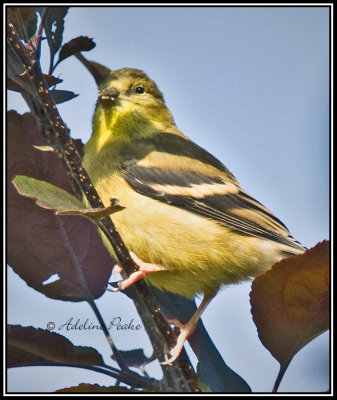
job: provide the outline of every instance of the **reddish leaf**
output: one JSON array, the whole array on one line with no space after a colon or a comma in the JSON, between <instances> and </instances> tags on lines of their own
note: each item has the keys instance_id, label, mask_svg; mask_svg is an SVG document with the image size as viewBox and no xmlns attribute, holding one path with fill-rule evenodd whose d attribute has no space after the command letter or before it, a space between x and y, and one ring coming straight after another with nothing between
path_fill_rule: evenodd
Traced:
<instances>
[{"instance_id":1,"label":"reddish leaf","mask_svg":"<svg viewBox=\"0 0 337 400\"><path fill-rule=\"evenodd\" d=\"M29 327L24 327L17 325L7 325L7 367L15 367L31 365L48 361L60 363L87 365L104 365L102 357L96 350L90 347L75 346L67 339L63 336L46 330Z\"/></svg>"},{"instance_id":2,"label":"reddish leaf","mask_svg":"<svg viewBox=\"0 0 337 400\"><path fill-rule=\"evenodd\" d=\"M108 252L103 245L95 227L92 223L83 217L71 216L55 216L52 211L40 208L29 199L19 195L12 184L13 177L18 174L22 174L47 181L73 194L73 192L66 173L60 165L56 156L53 152L43 152L33 147L33 145L46 145L31 114L20 115L11 110L8 114L7 125L8 136L7 179L7 245L8 263L30 286L49 297L62 300L77 301L82 301L88 298L88 289L93 298L99 298L104 292L114 263ZM42 283L55 273L61 279L49 284ZM83 272L84 280L80 279L79 270Z\"/></svg>"},{"instance_id":3,"label":"reddish leaf","mask_svg":"<svg viewBox=\"0 0 337 400\"><path fill-rule=\"evenodd\" d=\"M257 277L253 282L250 296L251 300L253 318L258 330L259 337L263 344L280 363L281 368L285 368L296 353L311 340L329 328L329 241L324 241L302 254L287 258L275 264L271 269Z\"/></svg>"},{"instance_id":4,"label":"reddish leaf","mask_svg":"<svg viewBox=\"0 0 337 400\"><path fill-rule=\"evenodd\" d=\"M80 36L71 40L63 45L59 53L59 59L57 63L59 63L65 59L79 52L84 51L90 51L96 46L92 39L89 38L84 36Z\"/></svg>"},{"instance_id":5,"label":"reddish leaf","mask_svg":"<svg viewBox=\"0 0 337 400\"><path fill-rule=\"evenodd\" d=\"M97 384L90 384L82 383L77 386L74 386L67 388L57 390L56 393L138 393L141 391L129 389L125 387L113 386L109 387L101 386Z\"/></svg>"}]
</instances>

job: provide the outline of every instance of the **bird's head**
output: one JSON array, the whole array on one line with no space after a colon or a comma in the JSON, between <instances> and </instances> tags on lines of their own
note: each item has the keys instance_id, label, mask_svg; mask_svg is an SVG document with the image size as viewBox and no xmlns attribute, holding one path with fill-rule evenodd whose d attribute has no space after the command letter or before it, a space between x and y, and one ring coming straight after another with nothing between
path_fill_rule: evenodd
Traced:
<instances>
[{"instance_id":1,"label":"bird's head","mask_svg":"<svg viewBox=\"0 0 337 400\"><path fill-rule=\"evenodd\" d=\"M128 135L137 136L145 136L154 130L164 130L174 126L174 121L170 112L165 103L162 92L159 90L155 82L148 77L143 71L137 69L123 68L110 73L104 81L99 85L98 98L94 120L94 131L95 129L95 123L101 125L103 118L107 129L111 129L114 136L120 136L127 140Z\"/></svg>"}]
</instances>

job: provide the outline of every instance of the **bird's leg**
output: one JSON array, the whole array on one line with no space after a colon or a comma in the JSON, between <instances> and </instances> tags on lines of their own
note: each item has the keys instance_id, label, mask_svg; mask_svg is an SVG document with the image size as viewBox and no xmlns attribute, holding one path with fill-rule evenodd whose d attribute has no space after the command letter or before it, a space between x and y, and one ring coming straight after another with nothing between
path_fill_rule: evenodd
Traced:
<instances>
[{"instance_id":1,"label":"bird's leg","mask_svg":"<svg viewBox=\"0 0 337 400\"><path fill-rule=\"evenodd\" d=\"M134 263L138 268L138 270L134 272L126 279L118 282L118 288L108 289L115 292L119 291L124 290L132 285L136 282L152 272L156 272L166 270L160 266L155 264L145 263L140 259L132 252L129 253ZM121 272L122 268L118 263L114 268L114 275Z\"/></svg>"},{"instance_id":2,"label":"bird's leg","mask_svg":"<svg viewBox=\"0 0 337 400\"><path fill-rule=\"evenodd\" d=\"M200 318L203 312L217 293L218 289L209 293L205 293L201 303L191 318L186 324L182 324L178 319L170 319L169 322L179 328L180 330L176 345L169 351L170 357L165 356L166 360L160 364L170 364L176 360L182 350L182 349L187 338L193 333ZM134 263L138 268L138 270L132 273L127 279L118 282L118 287L108 290L115 291L120 291L125 289L152 272L164 271L165 268L156 264L145 263L132 252L129 253ZM114 268L114 275L115 275L123 270L119 263Z\"/></svg>"},{"instance_id":3,"label":"bird's leg","mask_svg":"<svg viewBox=\"0 0 337 400\"><path fill-rule=\"evenodd\" d=\"M186 324L182 324L179 320L175 319L171 319L170 322L180 329L180 333L177 339L177 343L170 351L170 359L166 355L165 358L166 358L165 362L162 362L163 365L169 364L176 360L182 350L182 349L187 338L193 333L200 318L203 312L211 301L217 293L217 289L216 291L209 293L205 294L201 303L191 318Z\"/></svg>"}]
</instances>

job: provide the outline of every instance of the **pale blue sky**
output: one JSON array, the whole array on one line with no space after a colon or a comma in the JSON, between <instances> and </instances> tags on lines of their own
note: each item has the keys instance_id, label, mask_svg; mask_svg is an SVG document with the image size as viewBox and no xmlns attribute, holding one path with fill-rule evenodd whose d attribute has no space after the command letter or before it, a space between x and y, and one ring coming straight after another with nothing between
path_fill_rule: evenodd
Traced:
<instances>
[{"instance_id":1,"label":"pale blue sky","mask_svg":"<svg viewBox=\"0 0 337 400\"><path fill-rule=\"evenodd\" d=\"M143 69L159 86L180 130L214 155L230 169L244 189L275 213L287 226L293 235L308 248L329 237L329 9L325 7L76 7L70 9L66 18L64 42L81 35L92 37L97 47L85 56L112 69L131 67ZM278 364L259 341L250 314L249 296L250 284L243 284L223 290L204 313L203 321L227 364L245 379L254 391L270 391L277 374ZM50 300L28 288L11 270L8 276L8 322L45 328L48 321L63 322L70 317L95 319L86 305ZM60 113L71 130L72 136L87 141L91 133L91 121L97 90L94 81L74 57L65 61L56 69L55 74L64 80L62 87L80 94L78 98L59 106ZM280 391L322 391L328 389L328 336L327 332L310 344L295 357L280 387ZM108 383L107 378L90 373L87 379L77 370L50 369L53 379L41 381L42 369L32 368L27 371L16 369L9 372L9 389L53 390L66 384L73 385L82 381ZM118 314L126 320L140 320L126 297L120 294L107 294L97 301L106 318ZM109 350L100 334L71 333L67 336L76 344L98 346L105 353ZM134 347L144 346L150 356L151 348L144 333L115 334L115 341L123 348L128 348L128 339L137 342ZM8 107L21 110L17 96L10 94Z\"/></svg>"}]
</instances>

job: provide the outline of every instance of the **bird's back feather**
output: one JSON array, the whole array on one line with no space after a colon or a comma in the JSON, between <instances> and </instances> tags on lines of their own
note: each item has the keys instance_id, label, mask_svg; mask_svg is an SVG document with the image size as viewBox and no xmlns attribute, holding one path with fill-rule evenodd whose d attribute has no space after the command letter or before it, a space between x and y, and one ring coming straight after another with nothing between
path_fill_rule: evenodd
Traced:
<instances>
[{"instance_id":1,"label":"bird's back feather","mask_svg":"<svg viewBox=\"0 0 337 400\"><path fill-rule=\"evenodd\" d=\"M209 153L189 140L175 134L159 133L151 139L151 146L146 145L146 141L125 146L123 151L127 158L125 162L126 168L123 175L125 180L137 191L142 194L193 212L204 217L212 219L225 226L240 233L274 241L289 247L289 253L303 251L303 246L292 237L284 224L265 207L246 192L242 190L234 177L224 165ZM140 156L139 149L143 148L147 150ZM133 152L133 146L137 146L137 152Z\"/></svg>"}]
</instances>

